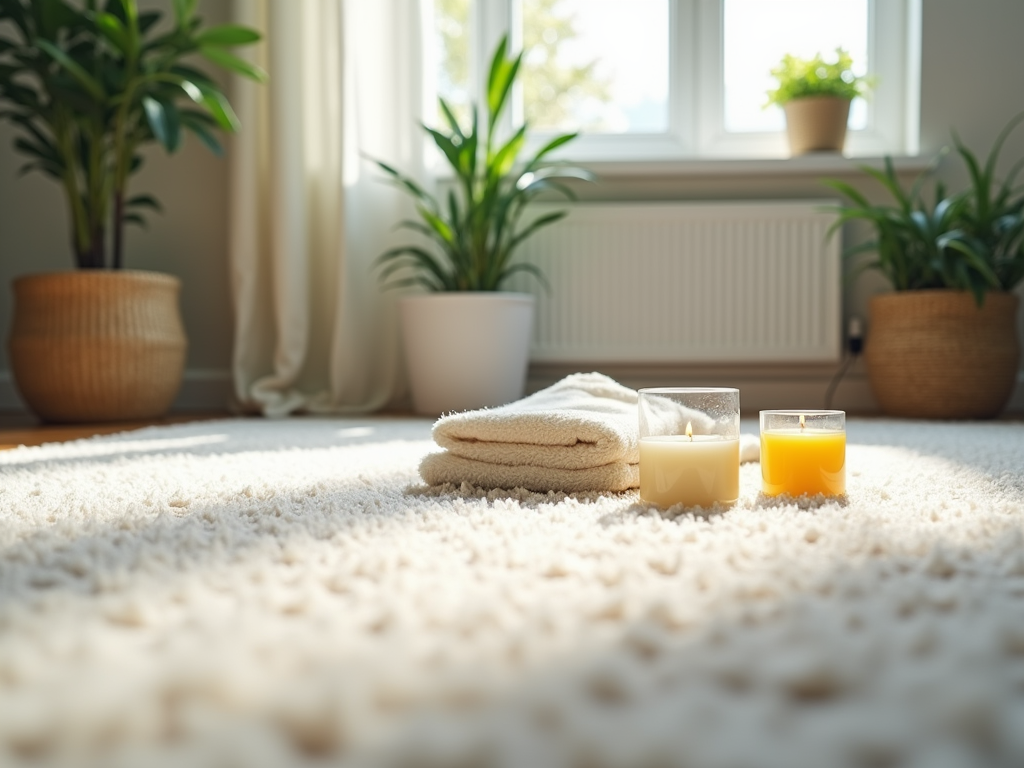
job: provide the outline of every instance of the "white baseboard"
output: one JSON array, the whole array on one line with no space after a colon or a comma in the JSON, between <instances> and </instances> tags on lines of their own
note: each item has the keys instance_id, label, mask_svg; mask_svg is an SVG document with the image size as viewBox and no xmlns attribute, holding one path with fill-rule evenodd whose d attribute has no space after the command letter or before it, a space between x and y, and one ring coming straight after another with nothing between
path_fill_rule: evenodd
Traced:
<instances>
[{"instance_id":1,"label":"white baseboard","mask_svg":"<svg viewBox=\"0 0 1024 768\"><path fill-rule=\"evenodd\" d=\"M1020 414L1024 414L1024 369L1018 375L1018 382L1014 393L1006 409L1006 413Z\"/></svg>"},{"instance_id":2,"label":"white baseboard","mask_svg":"<svg viewBox=\"0 0 1024 768\"><path fill-rule=\"evenodd\" d=\"M533 364L528 372L527 391L532 393L573 372L599 370L627 386L636 388L648 386L732 386L741 389L741 405L744 413L750 414L762 409L794 407L824 407L825 394L835 370L816 366L797 366L766 369L743 366L712 368L672 366ZM231 396L231 371L218 369L194 369L185 371L182 388L171 410L180 412L227 409ZM854 364L837 386L832 401L832 407L856 414L873 414L879 411L871 392L861 363ZM22 411L26 409L15 388L10 371L0 371L0 411ZM1024 370L1018 376L1018 384L1006 410L1010 414L1024 414Z\"/></svg>"},{"instance_id":3,"label":"white baseboard","mask_svg":"<svg viewBox=\"0 0 1024 768\"><path fill-rule=\"evenodd\" d=\"M182 387L172 407L172 411L184 411L227 410L232 393L232 376L230 371L225 369L194 369L185 371Z\"/></svg>"},{"instance_id":4,"label":"white baseboard","mask_svg":"<svg viewBox=\"0 0 1024 768\"><path fill-rule=\"evenodd\" d=\"M800 365L780 367L748 366L628 366L624 365L576 366L533 365L528 378L528 390L532 392L547 386L574 371L598 371L631 388L666 386L711 386L734 387L740 390L742 413L749 415L763 409L784 408L824 408L827 390L836 370L830 366ZM830 407L853 413L876 413L879 409L871 394L866 377L859 363L852 366L836 387Z\"/></svg>"},{"instance_id":5,"label":"white baseboard","mask_svg":"<svg viewBox=\"0 0 1024 768\"><path fill-rule=\"evenodd\" d=\"M172 412L185 412L213 410L227 410L231 393L231 371L219 369L193 369L185 371L181 389L172 407ZM18 394L10 370L2 370L0 374L0 411L27 411L26 407Z\"/></svg>"},{"instance_id":6,"label":"white baseboard","mask_svg":"<svg viewBox=\"0 0 1024 768\"><path fill-rule=\"evenodd\" d=\"M534 392L575 371L600 371L629 387L676 386L718 386L735 387L741 390L741 407L744 414L751 415L762 409L785 408L824 408L826 392L837 370L832 366L802 365L772 367L744 366L694 367L690 366L576 365L535 364L530 367L526 391ZM830 407L861 415L876 415L881 412L871 392L862 361L856 361L839 382L834 392ZM1024 370L1018 374L1018 385L1004 413L1018 415L1024 413Z\"/></svg>"}]
</instances>

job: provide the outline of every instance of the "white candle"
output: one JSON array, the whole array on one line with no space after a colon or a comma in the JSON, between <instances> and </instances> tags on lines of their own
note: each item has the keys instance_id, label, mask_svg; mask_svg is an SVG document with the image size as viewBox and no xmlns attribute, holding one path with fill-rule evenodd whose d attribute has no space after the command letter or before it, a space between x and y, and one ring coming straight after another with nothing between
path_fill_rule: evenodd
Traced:
<instances>
[{"instance_id":1,"label":"white candle","mask_svg":"<svg viewBox=\"0 0 1024 768\"><path fill-rule=\"evenodd\" d=\"M716 435L671 435L643 437L639 441L640 465L640 498L664 508L677 504L706 507L715 503L730 504L736 501L739 495L739 440Z\"/></svg>"}]
</instances>

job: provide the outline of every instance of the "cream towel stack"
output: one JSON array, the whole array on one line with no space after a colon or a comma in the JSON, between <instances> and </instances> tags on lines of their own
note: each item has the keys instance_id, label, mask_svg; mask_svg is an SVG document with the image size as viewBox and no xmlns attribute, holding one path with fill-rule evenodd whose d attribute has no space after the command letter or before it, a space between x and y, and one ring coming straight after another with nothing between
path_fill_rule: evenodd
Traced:
<instances>
[{"instance_id":1,"label":"cream towel stack","mask_svg":"<svg viewBox=\"0 0 1024 768\"><path fill-rule=\"evenodd\" d=\"M526 398L500 407L452 414L439 419L432 430L435 442L445 450L426 455L420 465L420 475L429 485L469 483L484 488L524 488L535 491L622 491L639 486L637 392L600 373L576 373ZM676 424L702 423L710 417L666 401L666 409L659 416ZM746 434L741 441L741 461L758 459L759 445L756 438Z\"/></svg>"}]
</instances>

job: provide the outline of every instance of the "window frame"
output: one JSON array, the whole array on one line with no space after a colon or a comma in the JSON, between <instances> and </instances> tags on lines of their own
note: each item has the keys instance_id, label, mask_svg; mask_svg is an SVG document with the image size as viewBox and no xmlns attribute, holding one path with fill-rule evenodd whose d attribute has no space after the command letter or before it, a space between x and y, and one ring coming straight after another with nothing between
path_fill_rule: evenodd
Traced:
<instances>
[{"instance_id":1,"label":"window frame","mask_svg":"<svg viewBox=\"0 0 1024 768\"><path fill-rule=\"evenodd\" d=\"M845 152L850 155L877 156L888 153L907 153L907 103L905 94L909 91L907 54L909 38L908 4L903 0L867 0L868 18L868 58L872 62L871 73L877 77L877 83L868 98L867 125L863 130L848 130ZM718 87L705 88L697 99L696 156L701 157L784 157L789 155L784 131L731 133L724 130L724 17L722 0L696 0L701 5L698 13L699 39L706 42L699 47L698 80L703 83L713 83Z\"/></svg>"},{"instance_id":2,"label":"window frame","mask_svg":"<svg viewBox=\"0 0 1024 768\"><path fill-rule=\"evenodd\" d=\"M763 160L789 157L784 130L741 134L724 131L724 0L669 0L669 111L667 131L662 133L582 134L566 152L576 161L622 163L678 161ZM884 154L907 156L916 154L919 94L920 0L868 0L868 42L871 71L879 80L868 101L868 124L865 129L848 131L845 156L877 157ZM504 34L508 33L513 50L522 48L522 29L519 0L477 0L471 3L471 90L479 104L485 99L485 75L490 55ZM514 108L504 116L505 129L522 119L521 99L514 99ZM553 135L549 132L531 131L527 148L537 148ZM425 67L428 101L433 102L433 65Z\"/></svg>"}]
</instances>

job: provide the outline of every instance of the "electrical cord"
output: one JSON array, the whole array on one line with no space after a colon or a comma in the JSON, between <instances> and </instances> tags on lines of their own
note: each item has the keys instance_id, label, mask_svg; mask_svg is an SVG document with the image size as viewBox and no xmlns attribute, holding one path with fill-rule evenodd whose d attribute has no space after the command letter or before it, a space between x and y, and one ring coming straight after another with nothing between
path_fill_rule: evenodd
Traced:
<instances>
[{"instance_id":1,"label":"electrical cord","mask_svg":"<svg viewBox=\"0 0 1024 768\"><path fill-rule=\"evenodd\" d=\"M838 385L848 370L853 361L858 357L863 348L863 341L860 320L855 317L850 319L847 337L847 354L841 366L832 379L825 393L825 409L830 411L833 397Z\"/></svg>"}]
</instances>

